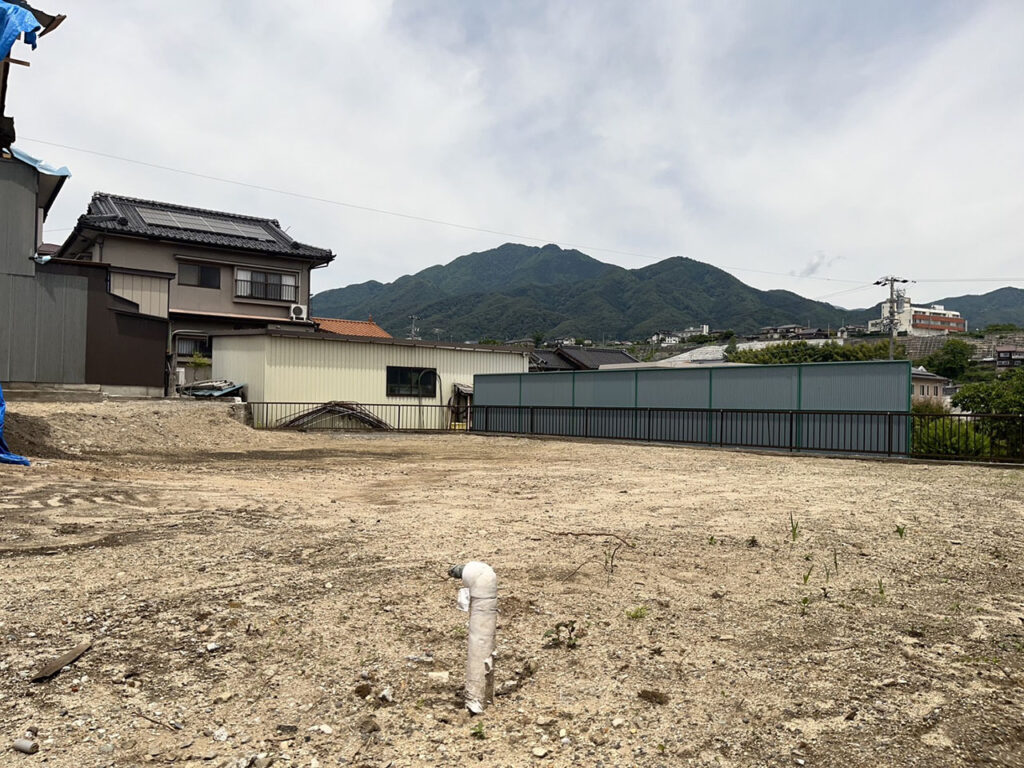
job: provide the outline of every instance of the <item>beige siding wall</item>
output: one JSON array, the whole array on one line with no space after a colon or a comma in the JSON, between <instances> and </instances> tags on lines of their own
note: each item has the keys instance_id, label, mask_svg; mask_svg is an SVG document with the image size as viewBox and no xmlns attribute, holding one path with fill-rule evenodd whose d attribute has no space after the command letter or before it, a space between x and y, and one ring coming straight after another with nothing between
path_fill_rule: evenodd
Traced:
<instances>
[{"instance_id":1,"label":"beige siding wall","mask_svg":"<svg viewBox=\"0 0 1024 768\"><path fill-rule=\"evenodd\" d=\"M168 279L123 273L111 272L110 277L110 289L113 294L129 300L138 304L140 313L166 318L168 314Z\"/></svg>"},{"instance_id":2,"label":"beige siding wall","mask_svg":"<svg viewBox=\"0 0 1024 768\"><path fill-rule=\"evenodd\" d=\"M246 398L251 401L265 401L264 383L265 379L265 348L269 337L263 336L226 336L213 338L212 379L227 379L246 386Z\"/></svg>"},{"instance_id":3,"label":"beige siding wall","mask_svg":"<svg viewBox=\"0 0 1024 768\"><path fill-rule=\"evenodd\" d=\"M528 372L528 359L525 354L471 349L449 349L309 338L262 336L216 337L213 342L214 378L227 378L237 382L255 380L254 368L266 364L261 387L249 389L249 400L273 402L321 402L341 400L370 404L385 403L421 403L416 397L388 397L386 391L386 368L392 366L435 368L441 380L434 403L446 404L456 383L472 385L474 374Z\"/></svg>"},{"instance_id":4,"label":"beige siding wall","mask_svg":"<svg viewBox=\"0 0 1024 768\"><path fill-rule=\"evenodd\" d=\"M230 252L130 238L107 236L103 242L101 260L116 266L178 274L178 266L180 262L201 263L220 267L220 289L179 285L176 277L170 281L170 310L194 311L288 319L291 302L254 300L235 297L235 273L238 268L258 269L296 273L299 277L298 292L299 304L309 305L309 262L238 252Z\"/></svg>"}]
</instances>

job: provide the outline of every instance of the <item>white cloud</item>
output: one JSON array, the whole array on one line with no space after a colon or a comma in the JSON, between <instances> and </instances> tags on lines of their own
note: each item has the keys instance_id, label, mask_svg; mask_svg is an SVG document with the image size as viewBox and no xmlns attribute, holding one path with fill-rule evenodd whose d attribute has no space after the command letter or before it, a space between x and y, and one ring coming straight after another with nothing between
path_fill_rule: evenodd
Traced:
<instances>
[{"instance_id":1,"label":"white cloud","mask_svg":"<svg viewBox=\"0 0 1024 768\"><path fill-rule=\"evenodd\" d=\"M387 280L508 239L246 189L31 143L33 137L340 201L659 258L680 254L727 267L776 272L783 276L738 271L736 276L760 287L786 287L815 297L834 286L805 278L827 276L869 283L887 271L921 279L951 276L1020 277L1019 220L1023 206L1024 48L1020 43L1024 7L1019 4L852 3L512 2L445 4L418 2L184 2L169 4L149 0L68 6L69 19L32 54L33 67L13 74L9 103L25 148L75 173L48 220L52 228L71 226L95 189L276 217L299 239L334 249L340 258L318 275L317 290L369 279ZM938 286L941 295L990 290L992 284ZM594 250L595 257L637 267L648 261ZM876 295L853 293L849 303L873 304Z\"/></svg>"}]
</instances>

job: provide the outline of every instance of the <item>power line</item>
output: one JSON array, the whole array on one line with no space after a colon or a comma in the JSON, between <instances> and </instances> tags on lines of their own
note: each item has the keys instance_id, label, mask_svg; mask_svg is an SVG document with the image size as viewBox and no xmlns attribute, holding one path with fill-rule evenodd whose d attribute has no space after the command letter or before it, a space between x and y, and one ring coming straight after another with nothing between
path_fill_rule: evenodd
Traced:
<instances>
[{"instance_id":1,"label":"power line","mask_svg":"<svg viewBox=\"0 0 1024 768\"><path fill-rule=\"evenodd\" d=\"M1019 282L1024 281L1024 277L1016 277L994 278L986 277L988 278L963 278L941 279L923 279L914 281L917 283L954 283L977 282Z\"/></svg>"},{"instance_id":2,"label":"power line","mask_svg":"<svg viewBox=\"0 0 1024 768\"><path fill-rule=\"evenodd\" d=\"M853 293L875 287L875 283L870 283L847 289L841 290L813 298L816 301L822 301L826 299L845 294Z\"/></svg>"},{"instance_id":3,"label":"power line","mask_svg":"<svg viewBox=\"0 0 1024 768\"><path fill-rule=\"evenodd\" d=\"M566 242L557 238L532 236L471 225L321 197L172 167L98 151L29 137L20 137L22 141L27 141L60 148L183 175L316 202L436 225L524 240L547 243L560 243L565 246L582 250L609 253L658 263L665 259L647 254ZM844 283L860 283L856 280L812 276L798 276L794 274L723 265L717 265L719 269L792 278ZM63 231L62 228L47 231Z\"/></svg>"},{"instance_id":4,"label":"power line","mask_svg":"<svg viewBox=\"0 0 1024 768\"><path fill-rule=\"evenodd\" d=\"M331 205L471 231L545 243L560 243L564 246L591 251L603 252L660 263L664 258L641 253L566 242L557 238L541 237L509 232L455 222L326 198L172 167L112 154L30 137L21 137L21 141L28 141L183 175ZM858 280L795 274L725 265L714 265L721 269L797 279L804 279L852 284L859 284ZM917 280L918 283L1009 282L1024 282L1024 277L1010 277L1002 278L986 277L982 278L942 278ZM816 300L861 290L870 286L860 286L825 295ZM73 227L43 228L50 232L71 231Z\"/></svg>"}]
</instances>

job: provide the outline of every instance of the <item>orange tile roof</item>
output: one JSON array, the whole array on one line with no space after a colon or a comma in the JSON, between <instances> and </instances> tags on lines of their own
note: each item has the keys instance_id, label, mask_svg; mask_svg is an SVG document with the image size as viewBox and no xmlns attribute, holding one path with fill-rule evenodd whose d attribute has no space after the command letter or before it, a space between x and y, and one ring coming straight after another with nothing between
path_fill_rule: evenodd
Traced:
<instances>
[{"instance_id":1,"label":"orange tile roof","mask_svg":"<svg viewBox=\"0 0 1024 768\"><path fill-rule=\"evenodd\" d=\"M313 321L318 324L320 331L342 335L383 338L393 338L384 329L371 320L361 321L330 318L322 318L312 317Z\"/></svg>"}]
</instances>

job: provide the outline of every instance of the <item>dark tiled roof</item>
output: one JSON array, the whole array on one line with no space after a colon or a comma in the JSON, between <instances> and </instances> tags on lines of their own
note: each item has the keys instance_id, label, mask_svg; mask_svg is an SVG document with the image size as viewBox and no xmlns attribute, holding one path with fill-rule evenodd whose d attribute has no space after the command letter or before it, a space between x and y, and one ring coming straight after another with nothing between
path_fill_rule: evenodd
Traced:
<instances>
[{"instance_id":1,"label":"dark tiled roof","mask_svg":"<svg viewBox=\"0 0 1024 768\"><path fill-rule=\"evenodd\" d=\"M570 363L561 357L553 350L535 350L530 353L531 361L531 365L539 370L574 370L574 366Z\"/></svg>"},{"instance_id":2,"label":"dark tiled roof","mask_svg":"<svg viewBox=\"0 0 1024 768\"><path fill-rule=\"evenodd\" d=\"M614 364L625 364L639 362L633 357L620 349L609 349L574 347L558 347L558 354L569 360L576 369L598 369L601 365Z\"/></svg>"},{"instance_id":3,"label":"dark tiled roof","mask_svg":"<svg viewBox=\"0 0 1024 768\"><path fill-rule=\"evenodd\" d=\"M150 238L220 248L263 253L323 263L331 261L335 255L329 250L300 243L287 236L276 220L261 218L97 192L93 196L86 214L80 217L76 229L69 241L84 228L108 233ZM148 209L172 213L190 214L219 222L234 222L250 227L254 226L266 233L266 239L177 228L146 223L138 209Z\"/></svg>"}]
</instances>

